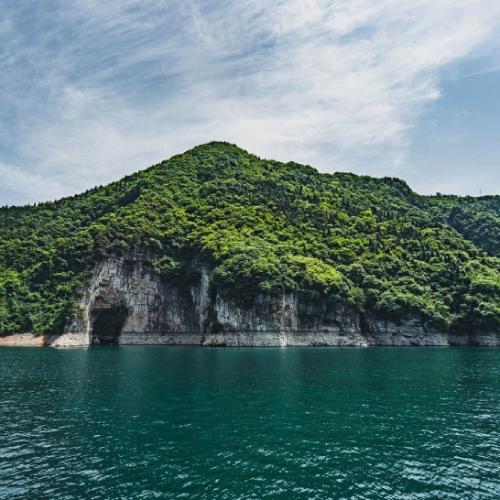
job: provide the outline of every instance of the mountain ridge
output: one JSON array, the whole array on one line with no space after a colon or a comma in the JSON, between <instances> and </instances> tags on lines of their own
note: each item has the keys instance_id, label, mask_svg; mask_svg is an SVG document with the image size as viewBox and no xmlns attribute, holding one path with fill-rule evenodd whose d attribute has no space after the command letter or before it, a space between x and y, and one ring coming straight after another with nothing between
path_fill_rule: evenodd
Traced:
<instances>
[{"instance_id":1,"label":"mountain ridge","mask_svg":"<svg viewBox=\"0 0 500 500\"><path fill-rule=\"evenodd\" d=\"M357 174L352 172L340 170L332 172L323 172L312 165L298 163L294 161L276 161L269 158L264 158L249 152L247 150L227 141L211 141L206 143L195 146L182 153L176 154L167 159L136 171L103 185L96 185L80 192L55 199L22 204L0 205L0 210L19 209L27 209L40 206L56 204L82 197L94 192L100 189L117 184L141 174L141 173L164 164L186 154L193 153L201 149L220 146L232 148L256 158L260 161L267 161L277 163L286 166L295 166L305 167L322 176L330 176L335 177L348 176L361 179L364 178L382 182L391 182L400 183L404 189L409 190L414 196L425 198L440 198L454 200L486 201L491 200L496 200L496 204L500 204L500 195L489 194L487 195L460 195L451 193L447 194L440 193L432 194L421 194L413 190L409 184L403 179L399 177L389 176L384 176L378 177L365 174Z\"/></svg>"},{"instance_id":2,"label":"mountain ridge","mask_svg":"<svg viewBox=\"0 0 500 500\"><path fill-rule=\"evenodd\" d=\"M309 166L261 159L225 142L210 142L112 183L60 200L23 207L0 208L0 334L30 331L55 334L63 332L76 314L85 285L96 266L107 259L140 254L153 275L164 281L187 287L199 278L199 263L209 267L211 294L227 296L245 308L262 293L274 296L287 292L335 306L345 305L360 313L398 322L417 317L430 327L455 332L476 330L497 332L500 327L500 263L500 196L460 197L448 195L426 196L415 193L403 180L387 177L379 179L347 173L324 174ZM207 319L206 332L225 326Z\"/></svg>"}]
</instances>

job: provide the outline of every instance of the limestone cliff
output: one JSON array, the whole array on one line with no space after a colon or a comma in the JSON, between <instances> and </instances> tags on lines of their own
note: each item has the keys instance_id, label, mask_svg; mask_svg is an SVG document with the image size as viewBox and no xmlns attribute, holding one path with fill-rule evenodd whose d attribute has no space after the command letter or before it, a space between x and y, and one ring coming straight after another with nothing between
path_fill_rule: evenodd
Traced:
<instances>
[{"instance_id":1,"label":"limestone cliff","mask_svg":"<svg viewBox=\"0 0 500 500\"><path fill-rule=\"evenodd\" d=\"M85 287L79 306L79 316L67 325L63 335L48 337L46 343L54 346L112 344L176 344L218 346L283 346L346 345L364 346L373 345L500 345L500 337L493 333L453 335L427 328L415 318L399 324L385 322L373 317L362 315L344 306L328 307L326 303L305 301L292 293L286 293L279 297L261 294L249 305L241 306L210 287L211 270L203 265L199 265L199 281L188 287L163 280L153 272L146 259L137 256L103 261L97 266Z\"/></svg>"},{"instance_id":2,"label":"limestone cliff","mask_svg":"<svg viewBox=\"0 0 500 500\"><path fill-rule=\"evenodd\" d=\"M346 344L400 344L495 343L500 331L500 197L420 196L403 181L391 178L378 179L346 173L324 174L309 166L262 159L228 143L205 144L117 181L68 198L32 206L0 208L0 338L34 332L25 342L54 344L177 343L243 345ZM433 331L430 326L461 333L459 337Z\"/></svg>"}]
</instances>

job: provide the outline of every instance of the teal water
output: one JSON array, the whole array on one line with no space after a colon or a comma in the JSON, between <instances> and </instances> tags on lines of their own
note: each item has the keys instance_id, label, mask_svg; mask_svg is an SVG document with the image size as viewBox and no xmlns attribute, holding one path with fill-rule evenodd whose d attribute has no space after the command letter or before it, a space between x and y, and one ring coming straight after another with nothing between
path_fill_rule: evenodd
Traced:
<instances>
[{"instance_id":1,"label":"teal water","mask_svg":"<svg viewBox=\"0 0 500 500\"><path fill-rule=\"evenodd\" d=\"M83 350L8 348L0 349L0 498L266 498L494 498L500 498L500 349L466 348L264 348L216 349L181 347L106 347Z\"/></svg>"}]
</instances>

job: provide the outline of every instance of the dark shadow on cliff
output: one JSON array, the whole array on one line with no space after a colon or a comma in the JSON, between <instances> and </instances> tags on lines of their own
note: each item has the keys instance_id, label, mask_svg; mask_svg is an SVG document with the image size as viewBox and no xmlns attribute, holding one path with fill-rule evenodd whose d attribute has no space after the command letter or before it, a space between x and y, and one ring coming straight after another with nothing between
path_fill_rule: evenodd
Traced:
<instances>
[{"instance_id":1,"label":"dark shadow on cliff","mask_svg":"<svg viewBox=\"0 0 500 500\"><path fill-rule=\"evenodd\" d=\"M127 308L123 305L115 305L105 309L94 309L91 313L92 326L91 335L91 345L118 345L122 329L128 314Z\"/></svg>"}]
</instances>

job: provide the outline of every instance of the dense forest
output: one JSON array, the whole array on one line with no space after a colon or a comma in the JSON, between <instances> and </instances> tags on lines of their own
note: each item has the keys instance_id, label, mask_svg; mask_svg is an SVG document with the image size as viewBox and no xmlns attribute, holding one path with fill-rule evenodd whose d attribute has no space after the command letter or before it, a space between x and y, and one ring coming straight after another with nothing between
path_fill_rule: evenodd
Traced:
<instances>
[{"instance_id":1,"label":"dense forest","mask_svg":"<svg viewBox=\"0 0 500 500\"><path fill-rule=\"evenodd\" d=\"M0 334L19 332L58 333L73 313L95 263L113 256L146 255L151 269L163 279L184 282L197 279L195 263L202 262L213 269L211 286L241 303L252 301L260 293L279 294L286 290L335 303L342 302L362 312L367 311L392 322L415 316L444 331L500 331L500 197L418 196L399 178L378 179L346 173L323 174L308 166L260 159L228 143L211 143L196 148L109 185L51 203L0 209Z\"/></svg>"}]
</instances>

